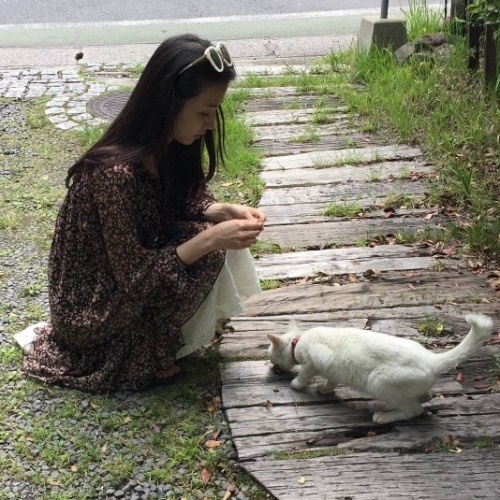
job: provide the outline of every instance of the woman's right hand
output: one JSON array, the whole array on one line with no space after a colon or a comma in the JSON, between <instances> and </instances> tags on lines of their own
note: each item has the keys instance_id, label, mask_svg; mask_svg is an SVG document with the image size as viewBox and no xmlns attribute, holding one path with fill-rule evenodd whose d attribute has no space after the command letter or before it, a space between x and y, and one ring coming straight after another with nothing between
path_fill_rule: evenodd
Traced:
<instances>
[{"instance_id":1,"label":"woman's right hand","mask_svg":"<svg viewBox=\"0 0 500 500\"><path fill-rule=\"evenodd\" d=\"M232 219L232 220L221 222L206 230L212 232L213 243L216 249L240 249L247 248L256 242L264 226L263 222L257 219Z\"/></svg>"}]
</instances>

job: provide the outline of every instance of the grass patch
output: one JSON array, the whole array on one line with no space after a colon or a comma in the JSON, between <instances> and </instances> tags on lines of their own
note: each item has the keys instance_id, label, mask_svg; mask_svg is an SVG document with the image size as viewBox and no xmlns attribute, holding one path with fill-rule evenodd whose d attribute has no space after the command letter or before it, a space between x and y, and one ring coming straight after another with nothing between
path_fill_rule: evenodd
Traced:
<instances>
[{"instance_id":1,"label":"grass patch","mask_svg":"<svg viewBox=\"0 0 500 500\"><path fill-rule=\"evenodd\" d=\"M315 143L320 141L320 136L317 131L317 128L313 126L308 126L304 133L291 138L287 141L290 143Z\"/></svg>"},{"instance_id":2,"label":"grass patch","mask_svg":"<svg viewBox=\"0 0 500 500\"><path fill-rule=\"evenodd\" d=\"M437 337L445 335L445 329L443 321L434 315L425 315L424 319L417 325L417 329L419 333L427 337Z\"/></svg>"},{"instance_id":3,"label":"grass patch","mask_svg":"<svg viewBox=\"0 0 500 500\"><path fill-rule=\"evenodd\" d=\"M472 74L467 69L467 49L465 41L455 35L453 48L447 56L437 57L433 62L417 60L401 65L396 63L390 51L373 49L368 53L352 50L342 57L350 85L338 85L336 92L353 112L360 115L362 131L383 131L399 142L419 145L427 157L436 167L436 176L429 184L429 198L434 204L451 205L467 220L466 224L451 224L446 227L447 238L460 240L468 252L497 262L500 256L499 224L500 201L500 104L495 93L484 85L482 73ZM413 37L446 29L440 18L442 14L430 9L427 3L411 2L406 14ZM374 168L370 175L372 183L381 181L382 173ZM401 171L400 178L408 178L410 173L407 169ZM335 56L331 64L338 65Z\"/></svg>"},{"instance_id":4,"label":"grass patch","mask_svg":"<svg viewBox=\"0 0 500 500\"><path fill-rule=\"evenodd\" d=\"M347 217L351 218L356 216L364 211L360 204L357 202L349 202L345 201L341 202L335 201L328 205L322 214L323 216L340 217Z\"/></svg>"},{"instance_id":5,"label":"grass patch","mask_svg":"<svg viewBox=\"0 0 500 500\"><path fill-rule=\"evenodd\" d=\"M46 296L46 265L55 219L66 191L64 181L68 167L102 134L104 127L86 127L80 132L62 132L43 119L44 100L33 101L0 104L10 106L5 125L17 128L16 134L2 134L2 147L15 152L15 162L12 155L1 155L0 200L0 259L10 264L1 267L0 280L7 291L11 280L17 282L15 296L2 296L0 303L3 331L0 352L0 446L3 451L0 461L0 483L9 488L13 480L27 486L24 494L39 487L44 498L80 500L105 497L107 487L120 488L132 481L155 488L161 499L167 494L161 490L167 483L174 486L174 498L196 498L201 490L207 499L223 498L227 482L232 482L251 498L262 500L268 495L246 475L234 467L232 442L222 413L219 396L219 359L215 345L179 362L183 373L176 385L134 393L126 392L97 395L42 385L24 378L21 372L21 351L13 345L12 335L29 324L48 319ZM236 118L237 109L247 94L243 91L228 94L226 117L228 127L227 148L227 167L213 185L215 190L227 191L227 199L242 201L257 200L260 190L257 168L260 156L250 151L251 135ZM201 472L208 469L213 477L205 487ZM221 445L210 449L204 444L210 439L220 441Z\"/></svg>"}]
</instances>

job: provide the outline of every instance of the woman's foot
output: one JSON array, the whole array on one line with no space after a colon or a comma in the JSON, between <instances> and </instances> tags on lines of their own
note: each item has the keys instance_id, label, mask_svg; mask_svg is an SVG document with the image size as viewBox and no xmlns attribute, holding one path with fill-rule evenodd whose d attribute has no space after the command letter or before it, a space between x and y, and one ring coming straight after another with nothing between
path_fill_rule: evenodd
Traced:
<instances>
[{"instance_id":1,"label":"woman's foot","mask_svg":"<svg viewBox=\"0 0 500 500\"><path fill-rule=\"evenodd\" d=\"M173 364L167 368L157 370L156 374L155 374L158 379L162 379L163 380L168 379L174 377L179 374L181 370L180 369L177 365Z\"/></svg>"}]
</instances>

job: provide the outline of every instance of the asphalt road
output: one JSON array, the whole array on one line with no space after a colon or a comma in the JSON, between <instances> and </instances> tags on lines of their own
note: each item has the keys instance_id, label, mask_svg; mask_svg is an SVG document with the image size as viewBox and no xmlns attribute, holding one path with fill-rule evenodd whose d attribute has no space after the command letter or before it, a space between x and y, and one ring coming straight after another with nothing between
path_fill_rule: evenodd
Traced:
<instances>
[{"instance_id":1,"label":"asphalt road","mask_svg":"<svg viewBox=\"0 0 500 500\"><path fill-rule=\"evenodd\" d=\"M0 25L51 24L56 23L105 22L109 23L123 21L168 20L202 18L225 18L233 16L255 16L264 15L268 16L288 14L303 14L322 12L346 12L350 10L380 11L382 0L220 0L216 1L200 0L132 0L87 0L83 2L76 2L69 0L0 0ZM408 5L408 1L392 0L389 5L396 8L400 5Z\"/></svg>"},{"instance_id":2,"label":"asphalt road","mask_svg":"<svg viewBox=\"0 0 500 500\"><path fill-rule=\"evenodd\" d=\"M86 0L80 3L69 0L0 0L0 48L71 47L112 46L130 44L157 44L168 36L192 31L211 40L223 40L352 34L357 32L362 17L366 15L380 15L382 0L220 0L216 1L198 0L101 0ZM409 0L391 0L389 14L401 17L401 7L406 8Z\"/></svg>"}]
</instances>

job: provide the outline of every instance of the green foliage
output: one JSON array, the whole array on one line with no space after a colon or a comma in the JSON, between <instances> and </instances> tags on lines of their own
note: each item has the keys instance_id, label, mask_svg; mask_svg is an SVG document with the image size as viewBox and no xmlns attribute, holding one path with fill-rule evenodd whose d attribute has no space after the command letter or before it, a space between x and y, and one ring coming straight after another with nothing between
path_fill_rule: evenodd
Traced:
<instances>
[{"instance_id":1,"label":"green foliage","mask_svg":"<svg viewBox=\"0 0 500 500\"><path fill-rule=\"evenodd\" d=\"M402 9L406 19L406 26L408 39L412 41L427 34L439 32L443 24L444 18L444 13L443 9L437 10L429 5L427 0L409 0L407 9Z\"/></svg>"},{"instance_id":2,"label":"green foliage","mask_svg":"<svg viewBox=\"0 0 500 500\"><path fill-rule=\"evenodd\" d=\"M500 23L500 0L476 0L468 5L468 12L474 16L472 18L478 21L482 24L492 25L498 28Z\"/></svg>"}]
</instances>

